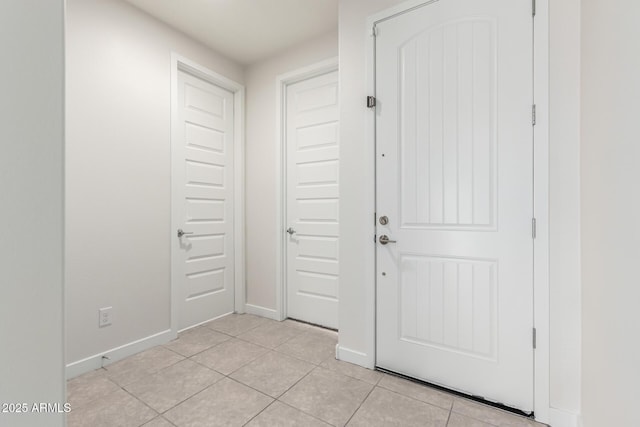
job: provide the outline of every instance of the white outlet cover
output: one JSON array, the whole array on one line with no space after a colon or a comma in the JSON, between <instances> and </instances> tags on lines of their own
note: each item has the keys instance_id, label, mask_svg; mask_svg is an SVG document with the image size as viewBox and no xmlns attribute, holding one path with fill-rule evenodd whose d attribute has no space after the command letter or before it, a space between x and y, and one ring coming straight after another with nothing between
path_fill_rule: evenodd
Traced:
<instances>
[{"instance_id":1,"label":"white outlet cover","mask_svg":"<svg viewBox=\"0 0 640 427\"><path fill-rule=\"evenodd\" d=\"M99 309L99 327L104 327L108 326L112 324L112 307L107 307Z\"/></svg>"}]
</instances>

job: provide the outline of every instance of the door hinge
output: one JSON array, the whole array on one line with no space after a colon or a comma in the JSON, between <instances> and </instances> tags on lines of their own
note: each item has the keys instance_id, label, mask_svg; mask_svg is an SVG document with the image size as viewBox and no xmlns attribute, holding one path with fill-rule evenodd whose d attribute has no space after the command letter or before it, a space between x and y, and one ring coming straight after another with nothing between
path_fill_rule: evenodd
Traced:
<instances>
[{"instance_id":1,"label":"door hinge","mask_svg":"<svg viewBox=\"0 0 640 427\"><path fill-rule=\"evenodd\" d=\"M373 26L371 30L371 36L375 37L378 36L378 28L375 26Z\"/></svg>"},{"instance_id":2,"label":"door hinge","mask_svg":"<svg viewBox=\"0 0 640 427\"><path fill-rule=\"evenodd\" d=\"M370 108L374 108L376 105L376 98L373 96L367 96L367 107Z\"/></svg>"},{"instance_id":3,"label":"door hinge","mask_svg":"<svg viewBox=\"0 0 640 427\"><path fill-rule=\"evenodd\" d=\"M535 239L537 234L537 227L536 218L532 218L532 238Z\"/></svg>"},{"instance_id":4,"label":"door hinge","mask_svg":"<svg viewBox=\"0 0 640 427\"><path fill-rule=\"evenodd\" d=\"M536 328L533 328L532 331L532 341L533 349L536 349L537 347L537 332Z\"/></svg>"},{"instance_id":5,"label":"door hinge","mask_svg":"<svg viewBox=\"0 0 640 427\"><path fill-rule=\"evenodd\" d=\"M536 13L536 0L532 0L532 16L535 17Z\"/></svg>"},{"instance_id":6,"label":"door hinge","mask_svg":"<svg viewBox=\"0 0 640 427\"><path fill-rule=\"evenodd\" d=\"M532 125L535 126L536 124L536 104L533 104L532 107Z\"/></svg>"}]
</instances>

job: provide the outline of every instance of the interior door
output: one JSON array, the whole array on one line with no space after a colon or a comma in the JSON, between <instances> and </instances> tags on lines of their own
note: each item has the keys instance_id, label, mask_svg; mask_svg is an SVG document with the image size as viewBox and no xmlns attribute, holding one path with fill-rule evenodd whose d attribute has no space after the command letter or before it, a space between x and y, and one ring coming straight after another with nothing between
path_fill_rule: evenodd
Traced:
<instances>
[{"instance_id":1,"label":"interior door","mask_svg":"<svg viewBox=\"0 0 640 427\"><path fill-rule=\"evenodd\" d=\"M287 265L287 316L293 318L336 329L338 325L339 253L339 175L338 72L334 71L287 86L286 97L286 160L287 166L286 183Z\"/></svg>"},{"instance_id":2,"label":"interior door","mask_svg":"<svg viewBox=\"0 0 640 427\"><path fill-rule=\"evenodd\" d=\"M215 85L183 71L178 72L178 95L172 142L172 221L173 229L172 254L172 277L179 291L178 326L181 330L234 311L233 161L234 101L232 93Z\"/></svg>"},{"instance_id":3,"label":"interior door","mask_svg":"<svg viewBox=\"0 0 640 427\"><path fill-rule=\"evenodd\" d=\"M381 367L531 412L533 408L533 251L532 218L533 209L532 52L533 21L530 0L440 0L376 24L376 158L377 166L377 364Z\"/></svg>"}]
</instances>

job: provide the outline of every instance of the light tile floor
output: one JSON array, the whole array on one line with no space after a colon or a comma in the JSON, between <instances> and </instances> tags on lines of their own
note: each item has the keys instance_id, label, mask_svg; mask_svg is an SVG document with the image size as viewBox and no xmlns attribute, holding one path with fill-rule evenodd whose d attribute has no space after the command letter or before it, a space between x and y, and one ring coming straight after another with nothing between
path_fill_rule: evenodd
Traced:
<instances>
[{"instance_id":1,"label":"light tile floor","mask_svg":"<svg viewBox=\"0 0 640 427\"><path fill-rule=\"evenodd\" d=\"M237 426L260 427L283 426L301 427L344 426L375 426L522 427L543 426L530 420L396 377L335 360L336 333L292 321L277 322L250 315L230 315L183 333L175 340L163 346L159 346L68 381L68 400L72 407L67 426L110 427L144 426L148 427Z\"/></svg>"}]
</instances>

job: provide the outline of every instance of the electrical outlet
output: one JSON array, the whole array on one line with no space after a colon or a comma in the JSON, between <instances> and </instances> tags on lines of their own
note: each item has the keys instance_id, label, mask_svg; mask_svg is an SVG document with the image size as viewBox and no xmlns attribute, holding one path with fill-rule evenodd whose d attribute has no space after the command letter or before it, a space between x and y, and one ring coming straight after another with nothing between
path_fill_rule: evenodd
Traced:
<instances>
[{"instance_id":1,"label":"electrical outlet","mask_svg":"<svg viewBox=\"0 0 640 427\"><path fill-rule=\"evenodd\" d=\"M108 326L112 324L112 307L107 307L99 309L99 327L104 327Z\"/></svg>"}]
</instances>

